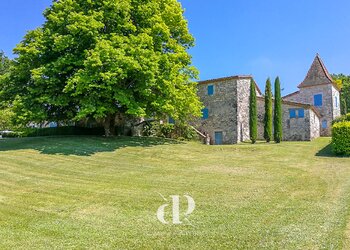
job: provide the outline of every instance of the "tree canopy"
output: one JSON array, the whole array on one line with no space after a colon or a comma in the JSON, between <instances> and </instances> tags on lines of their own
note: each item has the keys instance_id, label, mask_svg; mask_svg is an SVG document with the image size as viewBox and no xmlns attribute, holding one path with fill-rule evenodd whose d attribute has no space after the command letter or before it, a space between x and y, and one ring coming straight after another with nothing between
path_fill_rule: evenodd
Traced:
<instances>
[{"instance_id":1,"label":"tree canopy","mask_svg":"<svg viewBox=\"0 0 350 250\"><path fill-rule=\"evenodd\" d=\"M339 74L333 74L332 77L337 85L340 87L341 87L341 102L342 114L345 114L350 113L350 77L349 75Z\"/></svg>"},{"instance_id":2,"label":"tree canopy","mask_svg":"<svg viewBox=\"0 0 350 250\"><path fill-rule=\"evenodd\" d=\"M4 75L4 74L8 73L11 63L11 60L7 57L3 51L0 51L0 76Z\"/></svg>"},{"instance_id":3,"label":"tree canopy","mask_svg":"<svg viewBox=\"0 0 350 250\"><path fill-rule=\"evenodd\" d=\"M194 45L194 40L188 29L187 21L183 18L183 9L176 0L149 0L145 1L133 0L57 0L44 12L45 22L43 26L27 33L23 40L14 50L17 57L8 79L9 84L4 90L11 98L15 111L23 121L55 121L75 119L77 120L90 117L104 121L107 136L112 132L113 121L118 114L140 117L150 116L155 117L168 115L178 120L185 120L194 115L199 117L201 108L200 101L196 94L196 83L197 71L191 64L191 58L187 50Z\"/></svg>"}]
</instances>

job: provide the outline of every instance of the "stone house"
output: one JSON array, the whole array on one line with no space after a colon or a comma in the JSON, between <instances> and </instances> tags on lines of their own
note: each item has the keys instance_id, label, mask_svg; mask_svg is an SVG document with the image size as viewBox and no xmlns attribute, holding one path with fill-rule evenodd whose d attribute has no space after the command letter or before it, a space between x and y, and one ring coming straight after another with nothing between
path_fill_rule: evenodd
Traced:
<instances>
[{"instance_id":1,"label":"stone house","mask_svg":"<svg viewBox=\"0 0 350 250\"><path fill-rule=\"evenodd\" d=\"M203 81L198 84L198 94L205 106L202 119L196 127L205 134L209 134L212 144L233 144L249 140L249 101L251 76L234 76L229 77ZM259 97L262 95L259 89L257 88Z\"/></svg>"},{"instance_id":2,"label":"stone house","mask_svg":"<svg viewBox=\"0 0 350 250\"><path fill-rule=\"evenodd\" d=\"M283 113L283 139L286 141L308 141L316 138L320 136L330 136L330 127L333 120L340 115L340 111L339 90L332 80L319 55L316 55L315 59L304 81L298 86L299 91L283 97L282 105ZM251 76L233 76L203 81L199 82L198 87L198 94L205 107L202 111L202 116L201 120L196 122L195 126L203 133L209 135L211 139L211 144L233 144L249 140L249 106L250 84L253 79ZM263 95L258 86L256 84L258 111L258 130L259 138L263 139L264 100Z\"/></svg>"},{"instance_id":3,"label":"stone house","mask_svg":"<svg viewBox=\"0 0 350 250\"><path fill-rule=\"evenodd\" d=\"M320 119L321 125L320 130L321 136L331 136L331 125L333 120L341 115L340 104L340 90L336 84L333 81L331 77L318 54L317 54L308 72L306 77L302 83L298 85L299 90L282 98L285 100L313 105L320 114L321 115Z\"/></svg>"},{"instance_id":4,"label":"stone house","mask_svg":"<svg viewBox=\"0 0 350 250\"><path fill-rule=\"evenodd\" d=\"M320 115L316 108L311 105L288 101L282 100L282 115L283 141L309 141L314 139L320 136ZM264 112L265 114L264 105L264 97L257 97L258 111L258 139L264 140Z\"/></svg>"}]
</instances>

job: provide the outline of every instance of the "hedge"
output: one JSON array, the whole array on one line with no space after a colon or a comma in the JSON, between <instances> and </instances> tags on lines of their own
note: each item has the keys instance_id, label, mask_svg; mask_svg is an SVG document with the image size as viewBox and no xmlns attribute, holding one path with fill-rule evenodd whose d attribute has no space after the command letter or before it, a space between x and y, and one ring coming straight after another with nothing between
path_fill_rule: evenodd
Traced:
<instances>
[{"instance_id":1,"label":"hedge","mask_svg":"<svg viewBox=\"0 0 350 250\"><path fill-rule=\"evenodd\" d=\"M339 122L333 125L332 130L332 149L335 154L342 155L350 155L350 121L345 121L343 122Z\"/></svg>"},{"instance_id":2,"label":"hedge","mask_svg":"<svg viewBox=\"0 0 350 250\"><path fill-rule=\"evenodd\" d=\"M336 124L337 123L346 121L350 121L350 113L347 114L342 116L341 116L333 120L332 124Z\"/></svg>"},{"instance_id":3,"label":"hedge","mask_svg":"<svg viewBox=\"0 0 350 250\"><path fill-rule=\"evenodd\" d=\"M49 136L55 136L76 135L95 135L100 136L104 135L104 129L100 127L94 128L81 127L69 126L63 126L65 127L47 128L25 128L19 131L3 134L3 137L28 137Z\"/></svg>"}]
</instances>

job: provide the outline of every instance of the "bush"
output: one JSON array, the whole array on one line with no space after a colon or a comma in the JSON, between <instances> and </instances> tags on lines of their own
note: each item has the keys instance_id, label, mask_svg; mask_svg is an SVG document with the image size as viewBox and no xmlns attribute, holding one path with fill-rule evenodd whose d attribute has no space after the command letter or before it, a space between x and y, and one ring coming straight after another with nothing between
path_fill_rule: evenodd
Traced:
<instances>
[{"instance_id":1,"label":"bush","mask_svg":"<svg viewBox=\"0 0 350 250\"><path fill-rule=\"evenodd\" d=\"M196 138L197 134L196 133L189 125L181 124L170 124L166 123L162 124L158 121L159 122L156 121L149 124L144 128L143 133L146 136L151 136L167 138L182 140L190 140Z\"/></svg>"},{"instance_id":2,"label":"bush","mask_svg":"<svg viewBox=\"0 0 350 250\"><path fill-rule=\"evenodd\" d=\"M0 129L1 131L6 130L13 130L17 128L13 122L15 116L11 109L7 108L8 109L1 109L0 112Z\"/></svg>"},{"instance_id":3,"label":"bush","mask_svg":"<svg viewBox=\"0 0 350 250\"><path fill-rule=\"evenodd\" d=\"M22 137L23 133L22 132L8 131L10 132L2 133L1 134L3 138L15 138Z\"/></svg>"},{"instance_id":4,"label":"bush","mask_svg":"<svg viewBox=\"0 0 350 250\"><path fill-rule=\"evenodd\" d=\"M28 137L49 136L55 136L76 135L95 135L100 136L104 135L104 129L100 127L94 128L79 127L71 126L63 126L65 127L49 128L26 128L22 129L19 131L3 134L3 137L13 138L16 137Z\"/></svg>"},{"instance_id":5,"label":"bush","mask_svg":"<svg viewBox=\"0 0 350 250\"><path fill-rule=\"evenodd\" d=\"M332 130L332 148L333 152L339 155L350 155L350 121L345 121L343 122L339 122L333 125Z\"/></svg>"},{"instance_id":6,"label":"bush","mask_svg":"<svg viewBox=\"0 0 350 250\"><path fill-rule=\"evenodd\" d=\"M334 120L333 120L332 124L334 124L346 121L350 121L350 113L347 114L337 118Z\"/></svg>"}]
</instances>

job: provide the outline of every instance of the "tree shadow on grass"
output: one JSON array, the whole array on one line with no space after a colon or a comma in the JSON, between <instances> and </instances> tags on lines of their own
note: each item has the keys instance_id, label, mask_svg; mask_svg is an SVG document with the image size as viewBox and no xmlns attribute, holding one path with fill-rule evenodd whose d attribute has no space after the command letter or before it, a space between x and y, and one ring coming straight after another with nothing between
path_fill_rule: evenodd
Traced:
<instances>
[{"instance_id":1,"label":"tree shadow on grass","mask_svg":"<svg viewBox=\"0 0 350 250\"><path fill-rule=\"evenodd\" d=\"M350 156L344 155L336 155L336 154L332 152L332 148L331 144L328 144L327 146L322 149L318 152L317 151L316 156L320 157L324 157L339 158L350 158Z\"/></svg>"},{"instance_id":2,"label":"tree shadow on grass","mask_svg":"<svg viewBox=\"0 0 350 250\"><path fill-rule=\"evenodd\" d=\"M169 139L157 138L135 137L122 137L108 138L92 136L66 136L64 137L39 137L27 138L5 139L0 140L0 152L9 151L26 150L30 150L30 149L38 151L43 154L56 155L65 155L88 156L101 152L113 152L120 149L128 147L150 147L162 145L181 144L184 142Z\"/></svg>"}]
</instances>

